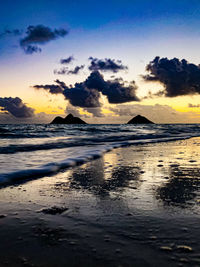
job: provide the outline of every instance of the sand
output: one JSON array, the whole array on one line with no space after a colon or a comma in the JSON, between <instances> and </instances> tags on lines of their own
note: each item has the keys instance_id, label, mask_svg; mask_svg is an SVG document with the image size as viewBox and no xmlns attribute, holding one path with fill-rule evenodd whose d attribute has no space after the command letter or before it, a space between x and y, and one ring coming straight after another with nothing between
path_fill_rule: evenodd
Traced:
<instances>
[{"instance_id":1,"label":"sand","mask_svg":"<svg viewBox=\"0 0 200 267\"><path fill-rule=\"evenodd\" d=\"M194 138L186 140L165 143L142 145L119 148L107 153L103 157L87 163L81 166L69 169L50 177L45 177L6 187L0 189L0 266L137 266L200 266L200 236L199 232L200 206L200 138Z\"/></svg>"}]
</instances>

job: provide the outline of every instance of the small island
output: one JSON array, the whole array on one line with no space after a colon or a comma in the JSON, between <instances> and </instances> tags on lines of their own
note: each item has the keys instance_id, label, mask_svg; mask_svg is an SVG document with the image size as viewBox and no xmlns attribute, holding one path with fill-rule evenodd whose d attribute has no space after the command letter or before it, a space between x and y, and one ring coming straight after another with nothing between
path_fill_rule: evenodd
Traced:
<instances>
[{"instance_id":1,"label":"small island","mask_svg":"<svg viewBox=\"0 0 200 267\"><path fill-rule=\"evenodd\" d=\"M55 117L51 123L49 124L87 124L87 123L78 117L76 117L71 114L70 114L63 118L59 116ZM140 115L137 115L129 121L128 120L127 124L153 124L155 123L149 120L145 117Z\"/></svg>"},{"instance_id":2,"label":"small island","mask_svg":"<svg viewBox=\"0 0 200 267\"><path fill-rule=\"evenodd\" d=\"M77 117L75 117L71 114L68 115L64 118L63 118L59 116L55 118L54 119L50 124L87 124L86 122L81 119Z\"/></svg>"},{"instance_id":3,"label":"small island","mask_svg":"<svg viewBox=\"0 0 200 267\"><path fill-rule=\"evenodd\" d=\"M136 116L126 123L129 124L153 124L155 123L151 121L144 117L140 115L138 115Z\"/></svg>"}]
</instances>

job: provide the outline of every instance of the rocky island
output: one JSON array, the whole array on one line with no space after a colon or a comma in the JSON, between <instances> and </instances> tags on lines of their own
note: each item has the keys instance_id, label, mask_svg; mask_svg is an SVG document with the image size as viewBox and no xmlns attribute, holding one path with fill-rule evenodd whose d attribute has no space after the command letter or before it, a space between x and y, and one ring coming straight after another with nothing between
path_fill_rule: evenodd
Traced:
<instances>
[{"instance_id":1,"label":"rocky island","mask_svg":"<svg viewBox=\"0 0 200 267\"><path fill-rule=\"evenodd\" d=\"M155 123L151 121L144 117L140 115L138 115L136 116L126 123L129 124L153 124Z\"/></svg>"},{"instance_id":2,"label":"rocky island","mask_svg":"<svg viewBox=\"0 0 200 267\"><path fill-rule=\"evenodd\" d=\"M75 117L71 114L68 115L64 118L63 118L59 116L55 118L54 119L50 124L87 124L86 122L81 119L77 117Z\"/></svg>"}]
</instances>

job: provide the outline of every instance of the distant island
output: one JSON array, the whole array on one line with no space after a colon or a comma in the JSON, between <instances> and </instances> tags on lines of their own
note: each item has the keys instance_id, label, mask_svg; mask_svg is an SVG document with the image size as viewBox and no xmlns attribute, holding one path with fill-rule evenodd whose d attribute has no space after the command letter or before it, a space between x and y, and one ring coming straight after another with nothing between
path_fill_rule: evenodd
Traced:
<instances>
[{"instance_id":1,"label":"distant island","mask_svg":"<svg viewBox=\"0 0 200 267\"><path fill-rule=\"evenodd\" d=\"M87 123L78 117L76 117L71 114L70 114L63 118L59 116L58 116L55 118L53 120L50 124L87 124ZM127 124L153 124L155 123L151 121L144 117L140 115L137 115L129 121L128 120Z\"/></svg>"},{"instance_id":2,"label":"distant island","mask_svg":"<svg viewBox=\"0 0 200 267\"><path fill-rule=\"evenodd\" d=\"M151 121L144 117L140 115L138 115L136 116L126 123L129 124L153 124L155 123Z\"/></svg>"},{"instance_id":3,"label":"distant island","mask_svg":"<svg viewBox=\"0 0 200 267\"><path fill-rule=\"evenodd\" d=\"M71 114L68 115L64 118L63 118L59 116L55 118L54 119L50 124L87 124L86 122L81 119L77 117L75 117Z\"/></svg>"}]
</instances>

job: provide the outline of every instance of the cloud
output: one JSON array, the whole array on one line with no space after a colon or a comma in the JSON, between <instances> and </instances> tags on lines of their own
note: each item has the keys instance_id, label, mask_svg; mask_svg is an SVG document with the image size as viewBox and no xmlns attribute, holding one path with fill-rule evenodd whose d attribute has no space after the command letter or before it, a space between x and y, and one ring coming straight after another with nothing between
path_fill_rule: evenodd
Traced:
<instances>
[{"instance_id":1,"label":"cloud","mask_svg":"<svg viewBox=\"0 0 200 267\"><path fill-rule=\"evenodd\" d=\"M66 86L65 83L57 79L56 81L55 79L56 84L39 85L34 85L33 88L36 89L43 89L47 91L52 94L62 94L65 87Z\"/></svg>"},{"instance_id":2,"label":"cloud","mask_svg":"<svg viewBox=\"0 0 200 267\"><path fill-rule=\"evenodd\" d=\"M26 118L19 118L15 117L9 113L1 113L0 111L0 124L22 124L26 123L27 124L41 124L45 123L45 124L50 122L55 118L55 114L47 114L43 112L37 113L34 116ZM56 116L63 116L63 114L56 114Z\"/></svg>"},{"instance_id":3,"label":"cloud","mask_svg":"<svg viewBox=\"0 0 200 267\"><path fill-rule=\"evenodd\" d=\"M100 99L100 92L107 97L109 103L121 103L133 101L139 101L139 100L135 93L137 87L134 82L127 86L124 85L124 83L115 80L113 81L105 81L102 75L97 71L93 71L89 76L84 82L80 83L76 83L74 87L66 88L63 93L64 93L65 97L69 100L72 105L77 106L90 108L99 107L101 106Z\"/></svg>"},{"instance_id":4,"label":"cloud","mask_svg":"<svg viewBox=\"0 0 200 267\"><path fill-rule=\"evenodd\" d=\"M128 102L135 101L139 101L139 99L136 95L136 91L138 88L133 80L127 87L123 82L116 81L116 80L114 81L109 81L108 84L102 92L103 94L107 96L109 103L115 103L115 104Z\"/></svg>"},{"instance_id":5,"label":"cloud","mask_svg":"<svg viewBox=\"0 0 200 267\"><path fill-rule=\"evenodd\" d=\"M196 104L196 105L189 103L188 106L190 108L199 108L200 106L200 104Z\"/></svg>"},{"instance_id":6,"label":"cloud","mask_svg":"<svg viewBox=\"0 0 200 267\"><path fill-rule=\"evenodd\" d=\"M142 76L145 81L159 82L164 85L164 89L162 93L168 97L174 97L184 95L190 95L200 93L200 66L193 64L189 63L184 59L180 60L176 58L170 59L166 58L154 57L156 58L147 65L146 69L149 74Z\"/></svg>"},{"instance_id":7,"label":"cloud","mask_svg":"<svg viewBox=\"0 0 200 267\"><path fill-rule=\"evenodd\" d=\"M93 117L104 117L104 113L103 115L101 107L97 107L93 108L84 108L85 110L93 115ZM95 121L92 123L97 123Z\"/></svg>"},{"instance_id":8,"label":"cloud","mask_svg":"<svg viewBox=\"0 0 200 267\"><path fill-rule=\"evenodd\" d=\"M68 75L75 74L73 75L79 74L80 70L84 68L86 66L84 65L80 65L82 66L77 66L73 69L69 70L68 67L64 67L59 70L54 70L54 74L64 75Z\"/></svg>"},{"instance_id":9,"label":"cloud","mask_svg":"<svg viewBox=\"0 0 200 267\"><path fill-rule=\"evenodd\" d=\"M101 111L101 108L100 107L96 108L83 108L75 107L69 103L68 104L65 111L66 111L66 114L70 114L70 113L75 116L77 117L88 118L96 117L100 117L104 116ZM83 112L86 111L86 113ZM88 114L89 113L91 114Z\"/></svg>"},{"instance_id":10,"label":"cloud","mask_svg":"<svg viewBox=\"0 0 200 267\"><path fill-rule=\"evenodd\" d=\"M80 117L81 115L78 108L77 108L73 106L69 103L68 104L66 108L66 114L71 114L76 117Z\"/></svg>"},{"instance_id":11,"label":"cloud","mask_svg":"<svg viewBox=\"0 0 200 267\"><path fill-rule=\"evenodd\" d=\"M29 46L24 47L24 50L26 54L30 54L37 53L42 51L42 49L37 46L31 45L27 45Z\"/></svg>"},{"instance_id":12,"label":"cloud","mask_svg":"<svg viewBox=\"0 0 200 267\"><path fill-rule=\"evenodd\" d=\"M25 53L30 54L34 53L41 52L41 48L37 46L39 45L43 45L53 40L55 40L61 37L63 37L67 35L68 33L68 31L64 29L52 29L43 25L39 25L35 26L29 26L26 31L26 36L20 40L20 45L24 51Z\"/></svg>"},{"instance_id":13,"label":"cloud","mask_svg":"<svg viewBox=\"0 0 200 267\"><path fill-rule=\"evenodd\" d=\"M178 111L167 105L162 105L158 104L152 105L143 105L139 104L125 105L121 104L114 107L112 107L108 108L116 114L114 115L116 115L120 116L115 118L120 122L118 123L124 123L131 119L133 117L139 114L146 117L152 121L156 123L179 123L198 122L199 118L196 113L192 112L186 112L188 113Z\"/></svg>"},{"instance_id":14,"label":"cloud","mask_svg":"<svg viewBox=\"0 0 200 267\"><path fill-rule=\"evenodd\" d=\"M63 93L66 99L70 101L70 103L74 106L91 108L94 107L99 107L101 106L100 99L100 93L98 90L94 89L90 89L87 87L86 86L84 82L82 83L77 83L73 86L75 87L67 88L65 89Z\"/></svg>"},{"instance_id":15,"label":"cloud","mask_svg":"<svg viewBox=\"0 0 200 267\"><path fill-rule=\"evenodd\" d=\"M102 116L100 108L102 106L101 99L101 94L105 95L110 103L122 103L134 101L139 101L138 96L137 98L136 93L137 87L134 81L127 85L122 79L118 79L105 81L103 76L97 71L93 71L84 82L77 83L73 86L67 86L65 83L58 80L54 81L58 84L46 85L34 85L33 88L38 89L43 89L47 91L52 94L56 94L60 93L63 94L66 100L69 100L70 104L76 107L80 107L85 109L89 112L97 115L98 116Z\"/></svg>"},{"instance_id":16,"label":"cloud","mask_svg":"<svg viewBox=\"0 0 200 267\"><path fill-rule=\"evenodd\" d=\"M165 92L161 89L162 90L157 91L159 92L153 93L150 91L148 92L146 96L142 97L141 100L149 99L153 99L159 97L165 96Z\"/></svg>"},{"instance_id":17,"label":"cloud","mask_svg":"<svg viewBox=\"0 0 200 267\"><path fill-rule=\"evenodd\" d=\"M89 113L93 115L93 117L102 117L104 116L101 110L101 107L93 108L83 108L83 111L86 111L87 113L83 113L83 112L81 114L81 111L79 107L75 107L69 103L68 104L66 108L66 113L68 114L70 113L75 116L80 117L87 118L91 118L91 115L87 114L88 112Z\"/></svg>"},{"instance_id":18,"label":"cloud","mask_svg":"<svg viewBox=\"0 0 200 267\"><path fill-rule=\"evenodd\" d=\"M86 66L84 65L80 65L82 66L77 66L73 69L68 71L67 75L68 74L78 74L80 71L82 69Z\"/></svg>"},{"instance_id":19,"label":"cloud","mask_svg":"<svg viewBox=\"0 0 200 267\"><path fill-rule=\"evenodd\" d=\"M94 71L105 71L103 72L110 71L116 73L121 70L127 70L128 68L128 67L122 64L121 60L115 60L117 61L107 58L103 59L99 59L91 57L89 57L90 62L90 66L88 68L89 70Z\"/></svg>"},{"instance_id":20,"label":"cloud","mask_svg":"<svg viewBox=\"0 0 200 267\"><path fill-rule=\"evenodd\" d=\"M72 56L70 56L67 58L60 59L60 64L68 64L72 62L73 60L74 62L74 57Z\"/></svg>"},{"instance_id":21,"label":"cloud","mask_svg":"<svg viewBox=\"0 0 200 267\"><path fill-rule=\"evenodd\" d=\"M4 111L8 112L14 116L14 117L21 118L26 118L33 117L34 115L34 109L31 108L26 106L23 102L19 97L11 98L13 97L3 97L5 98L0 98L0 106L2 111Z\"/></svg>"},{"instance_id":22,"label":"cloud","mask_svg":"<svg viewBox=\"0 0 200 267\"><path fill-rule=\"evenodd\" d=\"M64 67L58 70L54 70L54 74L60 75L64 75L67 74L68 70L68 68L66 67Z\"/></svg>"},{"instance_id":23,"label":"cloud","mask_svg":"<svg viewBox=\"0 0 200 267\"><path fill-rule=\"evenodd\" d=\"M8 36L13 36L11 35L15 36L18 36L22 34L22 30L17 29L9 30L8 29L4 30L4 31L0 33L0 38Z\"/></svg>"}]
</instances>

